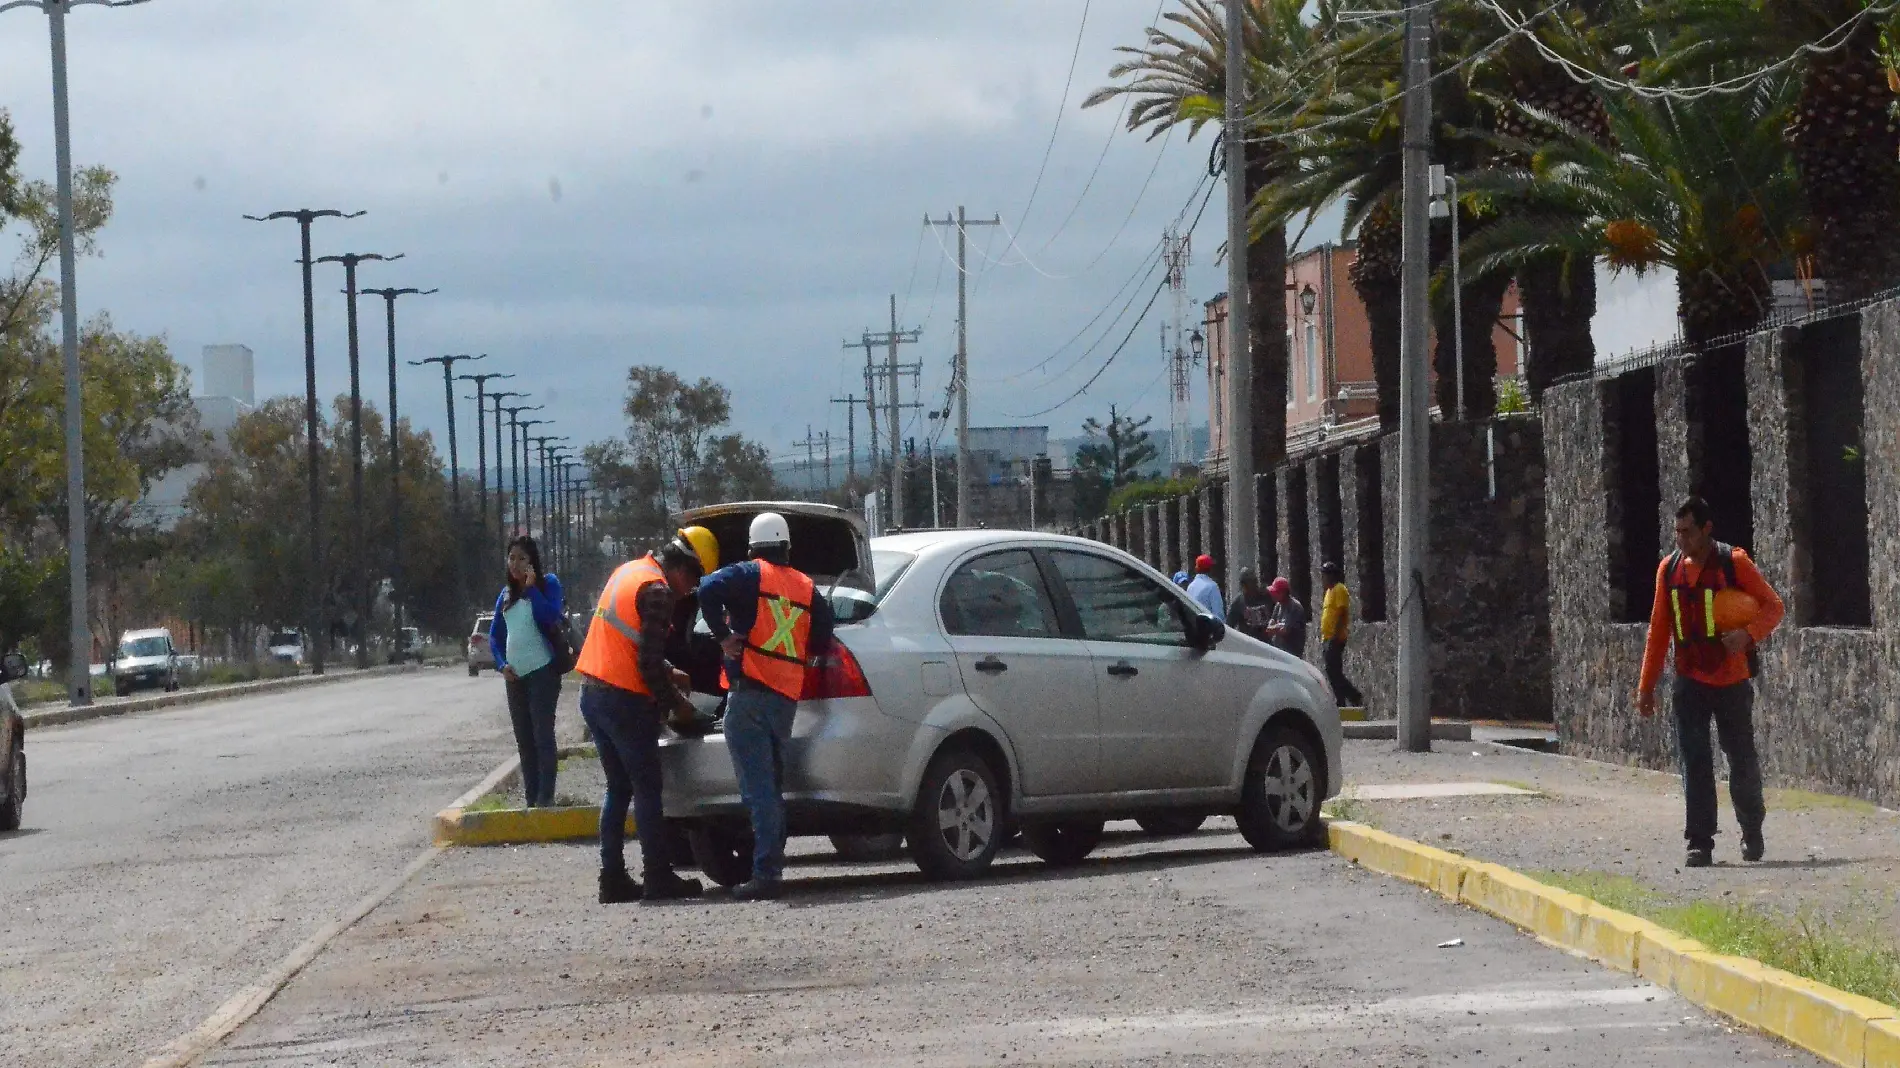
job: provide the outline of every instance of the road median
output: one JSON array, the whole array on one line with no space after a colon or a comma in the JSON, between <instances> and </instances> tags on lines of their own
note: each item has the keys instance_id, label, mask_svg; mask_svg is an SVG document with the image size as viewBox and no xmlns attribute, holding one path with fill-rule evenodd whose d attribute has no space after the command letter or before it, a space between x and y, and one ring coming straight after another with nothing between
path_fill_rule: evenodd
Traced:
<instances>
[{"instance_id":1,"label":"road median","mask_svg":"<svg viewBox=\"0 0 1900 1068\"><path fill-rule=\"evenodd\" d=\"M1854 1068L1900 1065L1900 1008L1842 991L1745 958L1722 954L1651 921L1619 911L1496 864L1473 859L1343 819L1328 824L1331 850L1363 867L1414 882L1450 900L1512 923L1546 942L1656 983L1697 1005L1773 1035L1836 1064Z\"/></svg>"},{"instance_id":2,"label":"road median","mask_svg":"<svg viewBox=\"0 0 1900 1068\"><path fill-rule=\"evenodd\" d=\"M189 706L329 683L424 670L422 665L405 664L329 673L322 675L302 675L155 694L151 696L100 701L84 706L66 706L42 710L26 710L21 713L27 728L32 729Z\"/></svg>"}]
</instances>

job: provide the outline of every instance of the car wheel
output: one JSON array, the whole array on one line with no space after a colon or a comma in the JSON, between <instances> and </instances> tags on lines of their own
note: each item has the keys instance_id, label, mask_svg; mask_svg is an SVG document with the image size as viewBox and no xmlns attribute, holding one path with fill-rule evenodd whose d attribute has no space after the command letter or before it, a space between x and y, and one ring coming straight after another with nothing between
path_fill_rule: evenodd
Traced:
<instances>
[{"instance_id":1,"label":"car wheel","mask_svg":"<svg viewBox=\"0 0 1900 1068\"><path fill-rule=\"evenodd\" d=\"M703 822L693 826L688 833L692 856L699 870L712 882L723 887L732 887L749 879L752 873L753 842L750 832L715 822Z\"/></svg>"},{"instance_id":2,"label":"car wheel","mask_svg":"<svg viewBox=\"0 0 1900 1068\"><path fill-rule=\"evenodd\" d=\"M27 769L23 745L14 747L5 795L0 800L0 831L17 831L22 823L24 805L27 793Z\"/></svg>"},{"instance_id":3,"label":"car wheel","mask_svg":"<svg viewBox=\"0 0 1900 1068\"><path fill-rule=\"evenodd\" d=\"M903 854L904 836L901 832L881 834L839 834L830 836L830 841L842 860L853 862L884 861L895 859Z\"/></svg>"},{"instance_id":4,"label":"car wheel","mask_svg":"<svg viewBox=\"0 0 1900 1068\"><path fill-rule=\"evenodd\" d=\"M1188 835L1198 831L1208 816L1200 813L1162 812L1138 817L1137 822L1145 834L1151 837L1163 837Z\"/></svg>"},{"instance_id":5,"label":"car wheel","mask_svg":"<svg viewBox=\"0 0 1900 1068\"><path fill-rule=\"evenodd\" d=\"M1323 769L1317 749L1303 734L1283 725L1265 730L1257 740L1248 763L1237 820L1240 832L1252 847L1260 851L1285 849L1317 841L1324 832L1320 811Z\"/></svg>"},{"instance_id":6,"label":"car wheel","mask_svg":"<svg viewBox=\"0 0 1900 1068\"><path fill-rule=\"evenodd\" d=\"M480 670L478 666L474 664L469 664L467 667L467 672L469 677L478 677Z\"/></svg>"},{"instance_id":7,"label":"car wheel","mask_svg":"<svg viewBox=\"0 0 1900 1068\"><path fill-rule=\"evenodd\" d=\"M938 753L925 771L907 837L913 860L926 877L935 880L967 879L979 875L990 865L1000 845L1004 816L1004 799L988 762L968 748L954 747Z\"/></svg>"},{"instance_id":8,"label":"car wheel","mask_svg":"<svg viewBox=\"0 0 1900 1068\"><path fill-rule=\"evenodd\" d=\"M1080 863L1098 846L1103 834L1104 822L1100 820L1066 820L1025 825L1022 830L1023 840L1031 852L1051 866L1070 866Z\"/></svg>"}]
</instances>

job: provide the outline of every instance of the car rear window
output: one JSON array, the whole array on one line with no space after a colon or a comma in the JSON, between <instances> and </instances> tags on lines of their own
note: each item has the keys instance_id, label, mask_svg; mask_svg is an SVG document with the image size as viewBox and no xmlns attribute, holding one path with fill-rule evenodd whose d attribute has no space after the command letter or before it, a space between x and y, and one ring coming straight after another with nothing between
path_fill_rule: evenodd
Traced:
<instances>
[{"instance_id":1,"label":"car rear window","mask_svg":"<svg viewBox=\"0 0 1900 1068\"><path fill-rule=\"evenodd\" d=\"M872 553L872 561L876 582L874 594L876 601L881 602L896 581L917 559L916 554L894 550L873 548Z\"/></svg>"}]
</instances>

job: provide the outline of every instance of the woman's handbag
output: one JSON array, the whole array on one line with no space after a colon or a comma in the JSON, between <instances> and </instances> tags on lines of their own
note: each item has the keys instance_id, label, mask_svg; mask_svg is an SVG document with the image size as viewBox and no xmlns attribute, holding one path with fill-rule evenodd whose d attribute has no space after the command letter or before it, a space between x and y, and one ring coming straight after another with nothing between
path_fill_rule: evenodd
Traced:
<instances>
[{"instance_id":1,"label":"woman's handbag","mask_svg":"<svg viewBox=\"0 0 1900 1068\"><path fill-rule=\"evenodd\" d=\"M563 677L575 669L580 655L581 643L570 617L564 615L559 626L544 628L544 635L549 644L553 665Z\"/></svg>"}]
</instances>

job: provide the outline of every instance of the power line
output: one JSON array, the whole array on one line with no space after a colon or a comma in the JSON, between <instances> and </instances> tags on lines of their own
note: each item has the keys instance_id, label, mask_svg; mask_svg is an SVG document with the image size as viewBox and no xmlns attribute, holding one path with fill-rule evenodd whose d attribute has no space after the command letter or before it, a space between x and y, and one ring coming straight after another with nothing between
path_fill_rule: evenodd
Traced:
<instances>
[{"instance_id":1,"label":"power line","mask_svg":"<svg viewBox=\"0 0 1900 1068\"><path fill-rule=\"evenodd\" d=\"M1077 65L1090 10L1093 0L1085 0L1072 51L1072 55L1056 115L1029 197L1019 218L1026 224L1038 194L1059 132Z\"/></svg>"}]
</instances>

